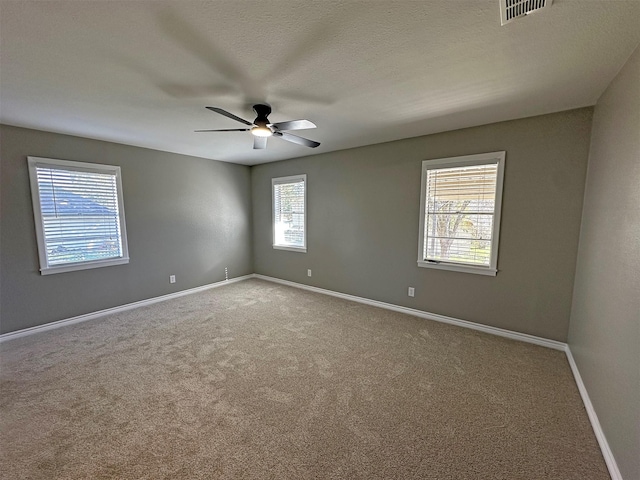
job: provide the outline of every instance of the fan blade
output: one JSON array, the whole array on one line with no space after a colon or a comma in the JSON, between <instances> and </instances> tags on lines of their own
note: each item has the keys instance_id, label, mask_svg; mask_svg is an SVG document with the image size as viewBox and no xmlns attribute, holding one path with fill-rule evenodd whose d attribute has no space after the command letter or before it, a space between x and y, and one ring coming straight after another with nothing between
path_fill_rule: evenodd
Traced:
<instances>
[{"instance_id":1,"label":"fan blade","mask_svg":"<svg viewBox=\"0 0 640 480\"><path fill-rule=\"evenodd\" d=\"M316 128L315 124L307 120L291 120L293 121L288 121L275 123L270 125L280 130L295 130Z\"/></svg>"},{"instance_id":2,"label":"fan blade","mask_svg":"<svg viewBox=\"0 0 640 480\"><path fill-rule=\"evenodd\" d=\"M284 140L301 145L313 148L319 147L320 143L315 141L284 132L275 131L273 136L278 136Z\"/></svg>"},{"instance_id":3,"label":"fan blade","mask_svg":"<svg viewBox=\"0 0 640 480\"><path fill-rule=\"evenodd\" d=\"M241 131L250 131L250 129L215 129L211 130L197 130L193 132L222 132Z\"/></svg>"},{"instance_id":4,"label":"fan blade","mask_svg":"<svg viewBox=\"0 0 640 480\"><path fill-rule=\"evenodd\" d=\"M220 108L216 107L210 107L208 106L204 108L206 108L212 111L232 119L237 121L246 125L252 126L254 124L239 117L235 116L235 115Z\"/></svg>"},{"instance_id":5,"label":"fan blade","mask_svg":"<svg viewBox=\"0 0 640 480\"><path fill-rule=\"evenodd\" d=\"M267 145L267 137L259 137L255 136L254 139L253 149L265 149Z\"/></svg>"}]
</instances>

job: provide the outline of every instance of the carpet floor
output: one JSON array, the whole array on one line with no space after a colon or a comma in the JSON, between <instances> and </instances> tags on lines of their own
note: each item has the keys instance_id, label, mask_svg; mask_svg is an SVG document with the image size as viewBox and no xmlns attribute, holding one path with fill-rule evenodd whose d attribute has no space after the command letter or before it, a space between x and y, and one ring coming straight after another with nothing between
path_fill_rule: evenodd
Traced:
<instances>
[{"instance_id":1,"label":"carpet floor","mask_svg":"<svg viewBox=\"0 0 640 480\"><path fill-rule=\"evenodd\" d=\"M2 343L0 354L0 478L5 479L438 479L562 479L597 480L609 477L564 353L252 278L204 292Z\"/></svg>"}]
</instances>

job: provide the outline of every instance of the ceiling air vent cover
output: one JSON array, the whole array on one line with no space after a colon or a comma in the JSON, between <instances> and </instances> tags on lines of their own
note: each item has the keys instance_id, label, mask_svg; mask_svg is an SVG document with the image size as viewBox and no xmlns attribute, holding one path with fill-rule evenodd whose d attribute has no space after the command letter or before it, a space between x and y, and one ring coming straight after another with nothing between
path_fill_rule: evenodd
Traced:
<instances>
[{"instance_id":1,"label":"ceiling air vent cover","mask_svg":"<svg viewBox=\"0 0 640 480\"><path fill-rule=\"evenodd\" d=\"M551 6L553 0L500 0L501 20L501 25L504 25L518 18Z\"/></svg>"}]
</instances>

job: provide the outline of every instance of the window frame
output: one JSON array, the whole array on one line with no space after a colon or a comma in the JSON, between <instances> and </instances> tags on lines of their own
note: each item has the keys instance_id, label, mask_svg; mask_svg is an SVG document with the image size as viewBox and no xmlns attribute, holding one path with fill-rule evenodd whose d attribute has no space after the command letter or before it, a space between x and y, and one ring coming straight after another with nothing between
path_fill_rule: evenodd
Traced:
<instances>
[{"instance_id":1,"label":"window frame","mask_svg":"<svg viewBox=\"0 0 640 480\"><path fill-rule=\"evenodd\" d=\"M426 160L422 161L419 229L418 258L417 264L419 267L485 275L496 276L498 271L497 267L503 190L506 151L498 151L486 153ZM442 261L424 261L426 190L427 171L432 170L469 166L484 165L497 164L496 183L496 193L494 206L490 261L489 267L471 264Z\"/></svg>"},{"instance_id":2,"label":"window frame","mask_svg":"<svg viewBox=\"0 0 640 480\"><path fill-rule=\"evenodd\" d=\"M271 186L272 194L272 245L273 249L303 253L307 253L307 179L307 174L298 174L289 176L272 178ZM276 244L276 232L275 189L276 185L298 183L302 181L304 185L304 215L303 246L297 246Z\"/></svg>"},{"instance_id":3,"label":"window frame","mask_svg":"<svg viewBox=\"0 0 640 480\"><path fill-rule=\"evenodd\" d=\"M45 158L41 157L27 156L37 243L40 268L40 274L46 275L104 267L129 263L129 258L121 176L121 170L119 166ZM40 166L47 168L57 168L61 170L114 174L116 183L116 193L118 208L122 255L118 257L78 262L72 262L56 265L48 265L40 195L40 187L38 183L36 168Z\"/></svg>"}]
</instances>

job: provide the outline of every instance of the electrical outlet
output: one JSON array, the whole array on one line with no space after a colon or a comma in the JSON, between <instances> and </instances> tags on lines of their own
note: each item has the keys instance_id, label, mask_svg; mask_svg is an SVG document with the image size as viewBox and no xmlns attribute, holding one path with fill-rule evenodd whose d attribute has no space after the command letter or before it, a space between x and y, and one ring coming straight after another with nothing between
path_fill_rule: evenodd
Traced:
<instances>
[{"instance_id":1,"label":"electrical outlet","mask_svg":"<svg viewBox=\"0 0 640 480\"><path fill-rule=\"evenodd\" d=\"M410 297L414 297L415 295L415 288L413 287L408 287L408 296Z\"/></svg>"},{"instance_id":2,"label":"electrical outlet","mask_svg":"<svg viewBox=\"0 0 640 480\"><path fill-rule=\"evenodd\" d=\"M312 270L310 269L308 269L307 272L308 277L311 277L312 275Z\"/></svg>"},{"instance_id":3,"label":"electrical outlet","mask_svg":"<svg viewBox=\"0 0 640 480\"><path fill-rule=\"evenodd\" d=\"M170 275L170 283L172 283L172 284L176 282L176 276L174 275Z\"/></svg>"}]
</instances>

